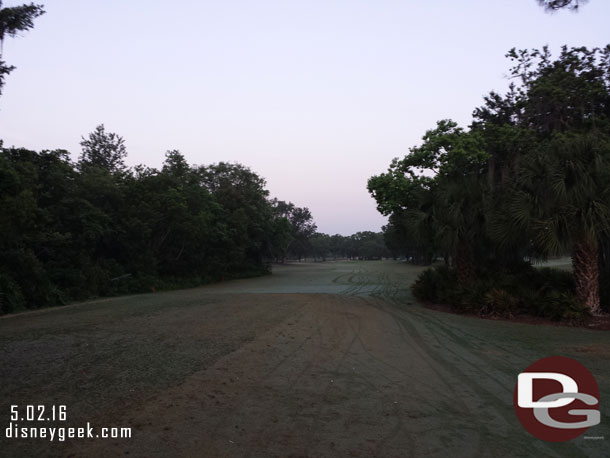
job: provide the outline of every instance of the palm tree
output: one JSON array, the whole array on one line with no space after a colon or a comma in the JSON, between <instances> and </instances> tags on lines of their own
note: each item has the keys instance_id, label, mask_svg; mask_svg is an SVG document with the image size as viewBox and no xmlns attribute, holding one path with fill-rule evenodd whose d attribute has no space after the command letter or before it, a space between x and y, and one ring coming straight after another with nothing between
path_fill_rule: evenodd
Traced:
<instances>
[{"instance_id":1,"label":"palm tree","mask_svg":"<svg viewBox=\"0 0 610 458\"><path fill-rule=\"evenodd\" d=\"M484 197L485 191L483 175L472 172L456 175L439 177L438 189L434 207L434 230L436 246L445 252L451 253L455 263L457 279L463 284L469 284L474 280L475 272L475 262L480 261L481 253L485 251L488 246L485 242L485 212Z\"/></svg>"},{"instance_id":2,"label":"palm tree","mask_svg":"<svg viewBox=\"0 0 610 458\"><path fill-rule=\"evenodd\" d=\"M518 127L531 138L515 158L516 171L508 186L507 214L511 220L509 224L493 228L496 235L518 230L530 237L530 246L539 257L570 252L572 259L577 298L594 313L600 312L598 253L599 239L608 232L610 220L610 88L610 46L603 49L571 48L564 46L558 58L552 61L549 49L510 51L508 55L516 64L509 73L522 81L522 86L516 89L517 97L508 101L518 112L518 116L513 117Z\"/></svg>"},{"instance_id":3,"label":"palm tree","mask_svg":"<svg viewBox=\"0 0 610 458\"><path fill-rule=\"evenodd\" d=\"M610 230L610 142L596 131L584 133L555 134L535 153L524 157L509 208L516 225L531 235L533 245L543 255L556 255L569 250L571 254L577 299L594 314L600 313L598 253L598 240Z\"/></svg>"}]
</instances>

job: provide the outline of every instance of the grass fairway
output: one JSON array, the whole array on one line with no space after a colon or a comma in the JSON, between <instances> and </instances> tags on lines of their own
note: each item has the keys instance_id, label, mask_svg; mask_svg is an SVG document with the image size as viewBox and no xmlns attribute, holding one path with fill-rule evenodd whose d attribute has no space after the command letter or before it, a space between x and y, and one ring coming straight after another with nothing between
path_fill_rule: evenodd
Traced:
<instances>
[{"instance_id":1,"label":"grass fairway","mask_svg":"<svg viewBox=\"0 0 610 458\"><path fill-rule=\"evenodd\" d=\"M0 322L0 416L3 430L9 423L11 404L67 405L67 420L49 426L77 426L86 425L132 427L131 439L75 439L52 443L43 439L2 439L0 455L8 457L54 456L217 457L543 457L610 457L610 333L585 329L476 319L430 310L415 303L408 288L421 268L388 261L286 265L275 268L273 276L228 282L194 289L116 298L2 318ZM601 391L602 422L585 435L604 436L605 440L577 439L567 443L546 443L533 438L519 425L511 402L517 374L537 359L557 354L577 359L595 375Z\"/></svg>"}]
</instances>

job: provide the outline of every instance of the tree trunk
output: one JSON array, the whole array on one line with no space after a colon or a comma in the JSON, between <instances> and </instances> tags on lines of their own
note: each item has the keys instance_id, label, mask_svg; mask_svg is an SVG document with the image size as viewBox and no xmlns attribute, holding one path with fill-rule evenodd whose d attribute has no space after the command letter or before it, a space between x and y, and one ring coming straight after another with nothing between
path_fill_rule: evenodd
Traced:
<instances>
[{"instance_id":1,"label":"tree trunk","mask_svg":"<svg viewBox=\"0 0 610 458\"><path fill-rule=\"evenodd\" d=\"M576 287L576 294L578 299L583 305L587 306L592 314L598 314L600 310L599 283L598 248L597 240L590 240L584 239L574 244L572 252L572 259L573 271Z\"/></svg>"},{"instance_id":2,"label":"tree trunk","mask_svg":"<svg viewBox=\"0 0 610 458\"><path fill-rule=\"evenodd\" d=\"M602 309L610 310L610 235L605 235L599 238L599 270L600 302L600 308Z\"/></svg>"},{"instance_id":3,"label":"tree trunk","mask_svg":"<svg viewBox=\"0 0 610 458\"><path fill-rule=\"evenodd\" d=\"M459 282L463 284L468 284L472 282L474 278L474 270L472 264L472 259L469 248L463 245L457 247L455 258L456 273Z\"/></svg>"}]
</instances>

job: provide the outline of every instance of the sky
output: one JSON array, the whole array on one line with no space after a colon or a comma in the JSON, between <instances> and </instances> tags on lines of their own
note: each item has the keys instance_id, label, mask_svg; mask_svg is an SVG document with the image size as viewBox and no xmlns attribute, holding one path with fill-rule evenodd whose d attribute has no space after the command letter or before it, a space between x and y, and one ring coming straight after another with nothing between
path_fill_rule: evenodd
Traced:
<instances>
[{"instance_id":1,"label":"sky","mask_svg":"<svg viewBox=\"0 0 610 458\"><path fill-rule=\"evenodd\" d=\"M78 159L81 138L100 124L124 137L128 152L127 164L161 167L166 150L179 149L191 164L203 165L225 161L242 163L266 179L270 196L310 209L321 232L346 235L365 230L378 231L387 220L379 214L366 188L367 178L385 171L394 157L403 157L439 119L450 118L467 128L473 112L490 90L505 91L510 61L504 57L509 49L547 46L556 51L561 45L599 47L610 44L610 0L591 0L577 12L545 13L535 0L372 0L244 1L37 0L45 5L46 14L36 20L34 29L4 43L3 59L18 68L8 76L0 101L0 136L5 145L35 149L65 149ZM4 7L24 3L6 0Z\"/></svg>"}]
</instances>

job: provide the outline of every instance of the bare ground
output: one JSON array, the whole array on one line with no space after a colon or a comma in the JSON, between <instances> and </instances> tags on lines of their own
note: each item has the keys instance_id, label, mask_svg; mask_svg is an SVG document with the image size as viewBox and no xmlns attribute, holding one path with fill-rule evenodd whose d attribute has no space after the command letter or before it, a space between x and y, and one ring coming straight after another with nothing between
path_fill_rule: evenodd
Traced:
<instances>
[{"instance_id":1,"label":"bare ground","mask_svg":"<svg viewBox=\"0 0 610 458\"><path fill-rule=\"evenodd\" d=\"M610 339L607 333L582 329L483 320L444 313L415 305L407 288L419 268L391 262L346 262L278 267L273 276L233 282L189 290L111 299L69 307L0 319L0 427L8 426L10 404L67 404L68 420L50 426L80 426L88 422L101 426L127 426L133 428L132 439L74 439L61 443L40 439L1 439L0 456L271 457L416 457L609 456L610 424ZM517 374L536 359L554 354L577 358L595 374L601 391L602 423L588 431L589 436L605 436L605 440L578 439L564 444L544 443L530 436L518 423L511 402Z\"/></svg>"}]
</instances>

